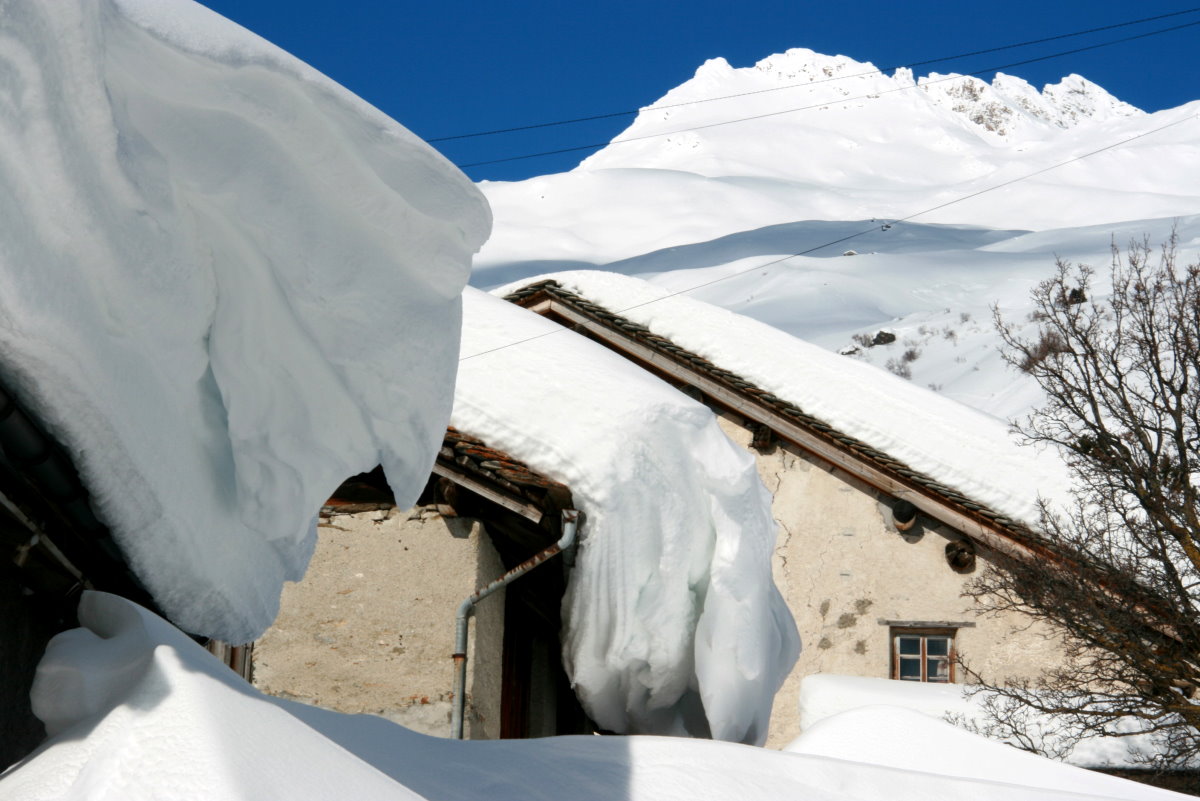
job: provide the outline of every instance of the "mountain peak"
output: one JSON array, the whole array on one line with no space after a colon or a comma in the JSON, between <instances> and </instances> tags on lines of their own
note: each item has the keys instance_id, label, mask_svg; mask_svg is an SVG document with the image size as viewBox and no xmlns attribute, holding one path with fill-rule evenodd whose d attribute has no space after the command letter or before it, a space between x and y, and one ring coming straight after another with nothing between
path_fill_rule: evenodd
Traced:
<instances>
[{"instance_id":1,"label":"mountain peak","mask_svg":"<svg viewBox=\"0 0 1200 801\"><path fill-rule=\"evenodd\" d=\"M884 174L898 177L909 172L903 164L930 150L957 157L960 166L949 165L937 179L968 180L976 169L961 154L980 148L986 151L1000 145L1021 149L1054 141L1067 129L1106 123L1144 114L1081 76L1071 75L1039 91L1022 78L997 72L992 82L968 75L934 73L914 80L912 69L900 67L890 76L869 63L843 55L825 55L803 47L766 57L750 67L734 68L724 57L707 60L690 79L642 110L629 128L617 138L639 140L603 150L584 161L581 168L640 167L681 170L711 177L738 175L825 181L841 179L813 163L846 162L843 172L862 171L843 157L853 150L859 163L868 151L887 150L878 166ZM927 175L912 176L922 184Z\"/></svg>"},{"instance_id":2,"label":"mountain peak","mask_svg":"<svg viewBox=\"0 0 1200 801\"><path fill-rule=\"evenodd\" d=\"M1115 98L1101 87L1076 74L1064 78L1057 84L1046 85L1041 93L1022 78L998 72L990 84L977 77L954 74L942 75L933 73L919 83L935 104L945 106L987 131L1002 137L1024 132L1040 123L1066 129L1091 121L1097 122L1143 114L1140 110Z\"/></svg>"}]
</instances>

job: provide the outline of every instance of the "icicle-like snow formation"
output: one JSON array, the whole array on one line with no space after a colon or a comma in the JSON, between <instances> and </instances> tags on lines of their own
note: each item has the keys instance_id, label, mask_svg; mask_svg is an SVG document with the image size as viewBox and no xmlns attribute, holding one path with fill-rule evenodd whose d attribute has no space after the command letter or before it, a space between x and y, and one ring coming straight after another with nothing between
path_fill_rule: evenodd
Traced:
<instances>
[{"instance_id":1,"label":"icicle-like snow formation","mask_svg":"<svg viewBox=\"0 0 1200 801\"><path fill-rule=\"evenodd\" d=\"M462 284L490 223L485 201L460 173L401 126L275 47L187 0L87 0L0 3L0 326L0 366L5 384L21 394L70 452L103 519L161 607L184 629L238 642L252 639L274 619L282 581L302 576L315 539L313 521L321 501L347 476L382 462L402 504L411 499L428 473L451 403Z\"/></svg>"},{"instance_id":2,"label":"icicle-like snow formation","mask_svg":"<svg viewBox=\"0 0 1200 801\"><path fill-rule=\"evenodd\" d=\"M753 459L724 435L711 411L613 353L523 309L470 289L464 294L463 354L453 416L454 424L567 484L585 517L583 539L564 603L565 657L575 689L586 710L602 727L619 732L686 734L753 743L765 741L772 698L797 657L799 642L793 621L771 577L770 559L776 536L769 494L758 476Z\"/></svg>"}]
</instances>

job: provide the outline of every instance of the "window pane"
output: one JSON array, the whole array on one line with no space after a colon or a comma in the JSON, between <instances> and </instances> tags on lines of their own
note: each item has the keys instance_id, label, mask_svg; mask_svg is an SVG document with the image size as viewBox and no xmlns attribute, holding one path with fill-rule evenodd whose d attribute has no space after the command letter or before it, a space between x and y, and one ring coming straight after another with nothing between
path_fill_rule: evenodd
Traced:
<instances>
[{"instance_id":1,"label":"window pane","mask_svg":"<svg viewBox=\"0 0 1200 801\"><path fill-rule=\"evenodd\" d=\"M949 649L949 639L944 637L927 637L927 654L930 656L948 656L950 652Z\"/></svg>"},{"instance_id":2,"label":"window pane","mask_svg":"<svg viewBox=\"0 0 1200 801\"><path fill-rule=\"evenodd\" d=\"M897 638L898 640L898 653L905 655L915 655L919 656L921 652L920 647L920 638L913 636L901 636Z\"/></svg>"},{"instance_id":3,"label":"window pane","mask_svg":"<svg viewBox=\"0 0 1200 801\"><path fill-rule=\"evenodd\" d=\"M949 682L949 661L947 657L927 659L927 681L934 682Z\"/></svg>"},{"instance_id":4,"label":"window pane","mask_svg":"<svg viewBox=\"0 0 1200 801\"><path fill-rule=\"evenodd\" d=\"M921 681L921 660L918 658L902 657L899 660L899 678L902 680Z\"/></svg>"}]
</instances>

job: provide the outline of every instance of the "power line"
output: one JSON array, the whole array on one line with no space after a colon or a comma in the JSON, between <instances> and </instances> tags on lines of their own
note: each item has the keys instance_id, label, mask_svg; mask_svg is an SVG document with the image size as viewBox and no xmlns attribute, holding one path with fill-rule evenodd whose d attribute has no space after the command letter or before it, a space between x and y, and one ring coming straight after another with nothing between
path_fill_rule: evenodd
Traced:
<instances>
[{"instance_id":1,"label":"power line","mask_svg":"<svg viewBox=\"0 0 1200 801\"><path fill-rule=\"evenodd\" d=\"M892 66L845 76L837 76L809 82L792 84L714 97L654 106L652 110L662 110L743 97L830 82L887 73L902 68L911 68L1040 44L1106 31L1193 13L1200 12L1200 6L1184 10L1062 34L984 49ZM625 116L635 115L646 109L634 109L553 121L425 139L429 143L451 141L560 126Z\"/></svg>"},{"instance_id":2,"label":"power line","mask_svg":"<svg viewBox=\"0 0 1200 801\"><path fill-rule=\"evenodd\" d=\"M461 169L589 150L597 150L605 147L701 130L803 111L828 106L830 101L810 105L712 123L660 133L648 134L605 142L568 147L522 155L455 165ZM1200 25L1200 21L1195 21L1139 34L1001 65L925 82L921 87L960 79L964 77L977 77L986 73L1030 64L1163 34ZM842 103L875 98L881 95L921 88L915 83L911 85L841 99L834 102Z\"/></svg>"},{"instance_id":3,"label":"power line","mask_svg":"<svg viewBox=\"0 0 1200 801\"><path fill-rule=\"evenodd\" d=\"M1195 114L1134 135L1121 140L1035 171L936 205L881 225L876 225L836 239L726 275L672 292L651 300L615 310L615 314L620 314L760 270L881 230L886 230L897 224L904 223L933 212L1029 179L1179 125L1200 118L1200 114ZM565 328L559 328L459 358L459 363L478 357L570 330Z\"/></svg>"}]
</instances>

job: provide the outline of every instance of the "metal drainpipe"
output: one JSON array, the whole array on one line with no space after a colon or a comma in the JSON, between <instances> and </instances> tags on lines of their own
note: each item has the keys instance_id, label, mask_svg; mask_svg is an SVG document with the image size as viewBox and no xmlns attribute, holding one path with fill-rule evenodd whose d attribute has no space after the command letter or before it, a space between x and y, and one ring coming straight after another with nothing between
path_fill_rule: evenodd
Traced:
<instances>
[{"instance_id":1,"label":"metal drainpipe","mask_svg":"<svg viewBox=\"0 0 1200 801\"><path fill-rule=\"evenodd\" d=\"M456 621L454 662L455 666L455 683L454 687L451 736L456 739L463 739L468 628L468 620L476 604L483 599L571 546L575 540L579 514L578 510L566 509L562 511L562 536L557 542L504 574L462 601L457 610Z\"/></svg>"}]
</instances>

